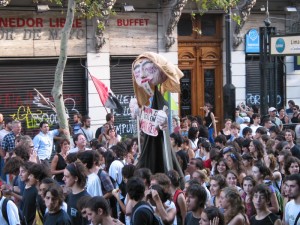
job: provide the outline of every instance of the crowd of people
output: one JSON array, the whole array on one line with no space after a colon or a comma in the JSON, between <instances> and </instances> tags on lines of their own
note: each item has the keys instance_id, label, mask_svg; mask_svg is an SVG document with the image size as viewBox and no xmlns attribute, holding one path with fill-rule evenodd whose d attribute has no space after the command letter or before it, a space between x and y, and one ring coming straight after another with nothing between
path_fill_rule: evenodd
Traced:
<instances>
[{"instance_id":1,"label":"crowd of people","mask_svg":"<svg viewBox=\"0 0 300 225\"><path fill-rule=\"evenodd\" d=\"M49 124L45 121L40 122L40 132L33 137L22 135L21 123L5 116L0 130L1 160L0 224L55 225L99 225L124 224L128 225L153 224L192 225L196 224L207 225L237 225L280 224L289 225L300 224L300 148L295 142L295 128L300 119L299 108L293 101L288 101L293 113L284 109L268 108L268 115L262 116L255 109L251 109L241 104L236 108L235 120L225 119L223 128L217 131L217 122L209 103L203 107L205 118L189 116L180 119L174 116L170 143L179 163L181 171L172 170L153 173L147 168L139 168L138 163L140 152L137 138L123 139L117 134L114 125L114 116L110 113L106 115L106 123L93 133L90 127L91 118L87 116L82 118L80 114L74 115L71 131L64 129L55 129L50 131ZM73 137L73 143L61 136L70 132Z\"/></svg>"}]
</instances>

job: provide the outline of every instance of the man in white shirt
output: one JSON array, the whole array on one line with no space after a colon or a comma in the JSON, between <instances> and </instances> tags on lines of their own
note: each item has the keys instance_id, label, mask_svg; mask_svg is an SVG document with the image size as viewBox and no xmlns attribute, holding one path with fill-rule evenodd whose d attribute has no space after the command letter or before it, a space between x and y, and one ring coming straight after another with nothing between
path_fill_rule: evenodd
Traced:
<instances>
[{"instance_id":1,"label":"man in white shirt","mask_svg":"<svg viewBox=\"0 0 300 225\"><path fill-rule=\"evenodd\" d=\"M292 174L294 175L287 176L286 187L287 185L288 197L292 200L287 203L285 207L284 219L283 220L284 225L292 225L296 224L299 225L300 223L300 218L299 220L300 212L300 174ZM296 219L298 221L295 223Z\"/></svg>"},{"instance_id":2,"label":"man in white shirt","mask_svg":"<svg viewBox=\"0 0 300 225\"><path fill-rule=\"evenodd\" d=\"M252 134L255 134L258 127L262 127L260 125L261 118L259 114L255 113L252 115L253 124L249 127L252 129Z\"/></svg>"},{"instance_id":3,"label":"man in white shirt","mask_svg":"<svg viewBox=\"0 0 300 225\"><path fill-rule=\"evenodd\" d=\"M6 207L7 217L7 221L5 218L3 214L2 215L3 209L2 209L4 201L7 198L3 196L1 196L0 205L0 224L3 225L19 225L20 223L19 214L18 209L14 202L10 200L7 203Z\"/></svg>"},{"instance_id":4,"label":"man in white shirt","mask_svg":"<svg viewBox=\"0 0 300 225\"><path fill-rule=\"evenodd\" d=\"M53 145L53 141L54 137L59 135L60 133L65 131L62 129L57 129L50 131L49 128L49 123L46 121L42 121L40 124L40 133L35 136L33 140L34 148L37 153L39 159L47 164L48 163L52 153Z\"/></svg>"}]
</instances>

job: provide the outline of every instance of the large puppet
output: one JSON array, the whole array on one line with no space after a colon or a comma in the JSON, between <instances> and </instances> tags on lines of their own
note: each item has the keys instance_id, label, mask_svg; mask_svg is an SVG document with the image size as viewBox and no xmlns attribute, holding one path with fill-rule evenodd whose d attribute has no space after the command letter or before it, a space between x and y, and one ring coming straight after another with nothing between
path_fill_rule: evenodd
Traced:
<instances>
[{"instance_id":1,"label":"large puppet","mask_svg":"<svg viewBox=\"0 0 300 225\"><path fill-rule=\"evenodd\" d=\"M133 84L138 106L144 112L151 110L155 111L155 121L158 126L154 128L157 129L156 136L145 134L144 143L141 149L141 154L138 162L137 167L145 167L150 169L154 173L160 172L164 173L171 169L177 170L182 178L183 174L175 154L171 148L169 135L167 127L167 117L163 110L167 105L162 95L162 94L167 91L175 93L180 93L180 80L183 76L183 74L178 67L177 67L158 54L150 52L146 52L138 56L133 63L132 68ZM149 105L151 96L153 98L150 107L146 111L144 107ZM133 111L137 113L139 111L136 107ZM132 108L134 108L134 104L132 104Z\"/></svg>"}]
</instances>

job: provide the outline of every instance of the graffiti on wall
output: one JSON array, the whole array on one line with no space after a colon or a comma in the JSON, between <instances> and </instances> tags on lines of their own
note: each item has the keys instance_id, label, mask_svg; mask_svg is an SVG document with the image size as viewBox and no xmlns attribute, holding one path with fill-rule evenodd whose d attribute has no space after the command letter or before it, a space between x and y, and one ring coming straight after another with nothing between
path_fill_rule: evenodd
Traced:
<instances>
[{"instance_id":1,"label":"graffiti on wall","mask_svg":"<svg viewBox=\"0 0 300 225\"><path fill-rule=\"evenodd\" d=\"M247 93L247 95L246 99L247 105L260 105L260 94L257 94ZM277 95L277 105L281 105L282 103L282 97L281 95Z\"/></svg>"},{"instance_id":2,"label":"graffiti on wall","mask_svg":"<svg viewBox=\"0 0 300 225\"><path fill-rule=\"evenodd\" d=\"M16 111L9 115L15 120L18 120L25 123L24 124L27 129L33 129L39 127L40 122L44 121L48 122L50 126L58 123L57 115L56 110L53 99L44 97L38 90L34 89L37 95L32 95L31 101L25 104L18 105ZM65 109L68 116L71 114L78 113L78 111L76 108L76 100L68 95L64 100L66 108Z\"/></svg>"}]
</instances>

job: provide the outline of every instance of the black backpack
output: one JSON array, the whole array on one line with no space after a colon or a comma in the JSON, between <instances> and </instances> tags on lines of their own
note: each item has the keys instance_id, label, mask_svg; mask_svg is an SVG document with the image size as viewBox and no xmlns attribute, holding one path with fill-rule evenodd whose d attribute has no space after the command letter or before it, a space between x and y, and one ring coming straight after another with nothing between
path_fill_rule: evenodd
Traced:
<instances>
[{"instance_id":1,"label":"black backpack","mask_svg":"<svg viewBox=\"0 0 300 225\"><path fill-rule=\"evenodd\" d=\"M140 209L144 208L150 211L153 215L153 225L164 225L164 224L160 217L155 214L153 208L147 204L143 204L139 206L138 206L134 212L131 219L130 224L132 225L135 218L135 213Z\"/></svg>"},{"instance_id":2,"label":"black backpack","mask_svg":"<svg viewBox=\"0 0 300 225\"><path fill-rule=\"evenodd\" d=\"M5 198L2 205L2 213L3 217L7 223L8 224L10 225L8 218L7 209L7 205L8 201L12 201L13 203L13 201L7 198ZM18 212L20 223L22 225L27 225L27 222L25 217L20 209L18 207Z\"/></svg>"}]
</instances>

